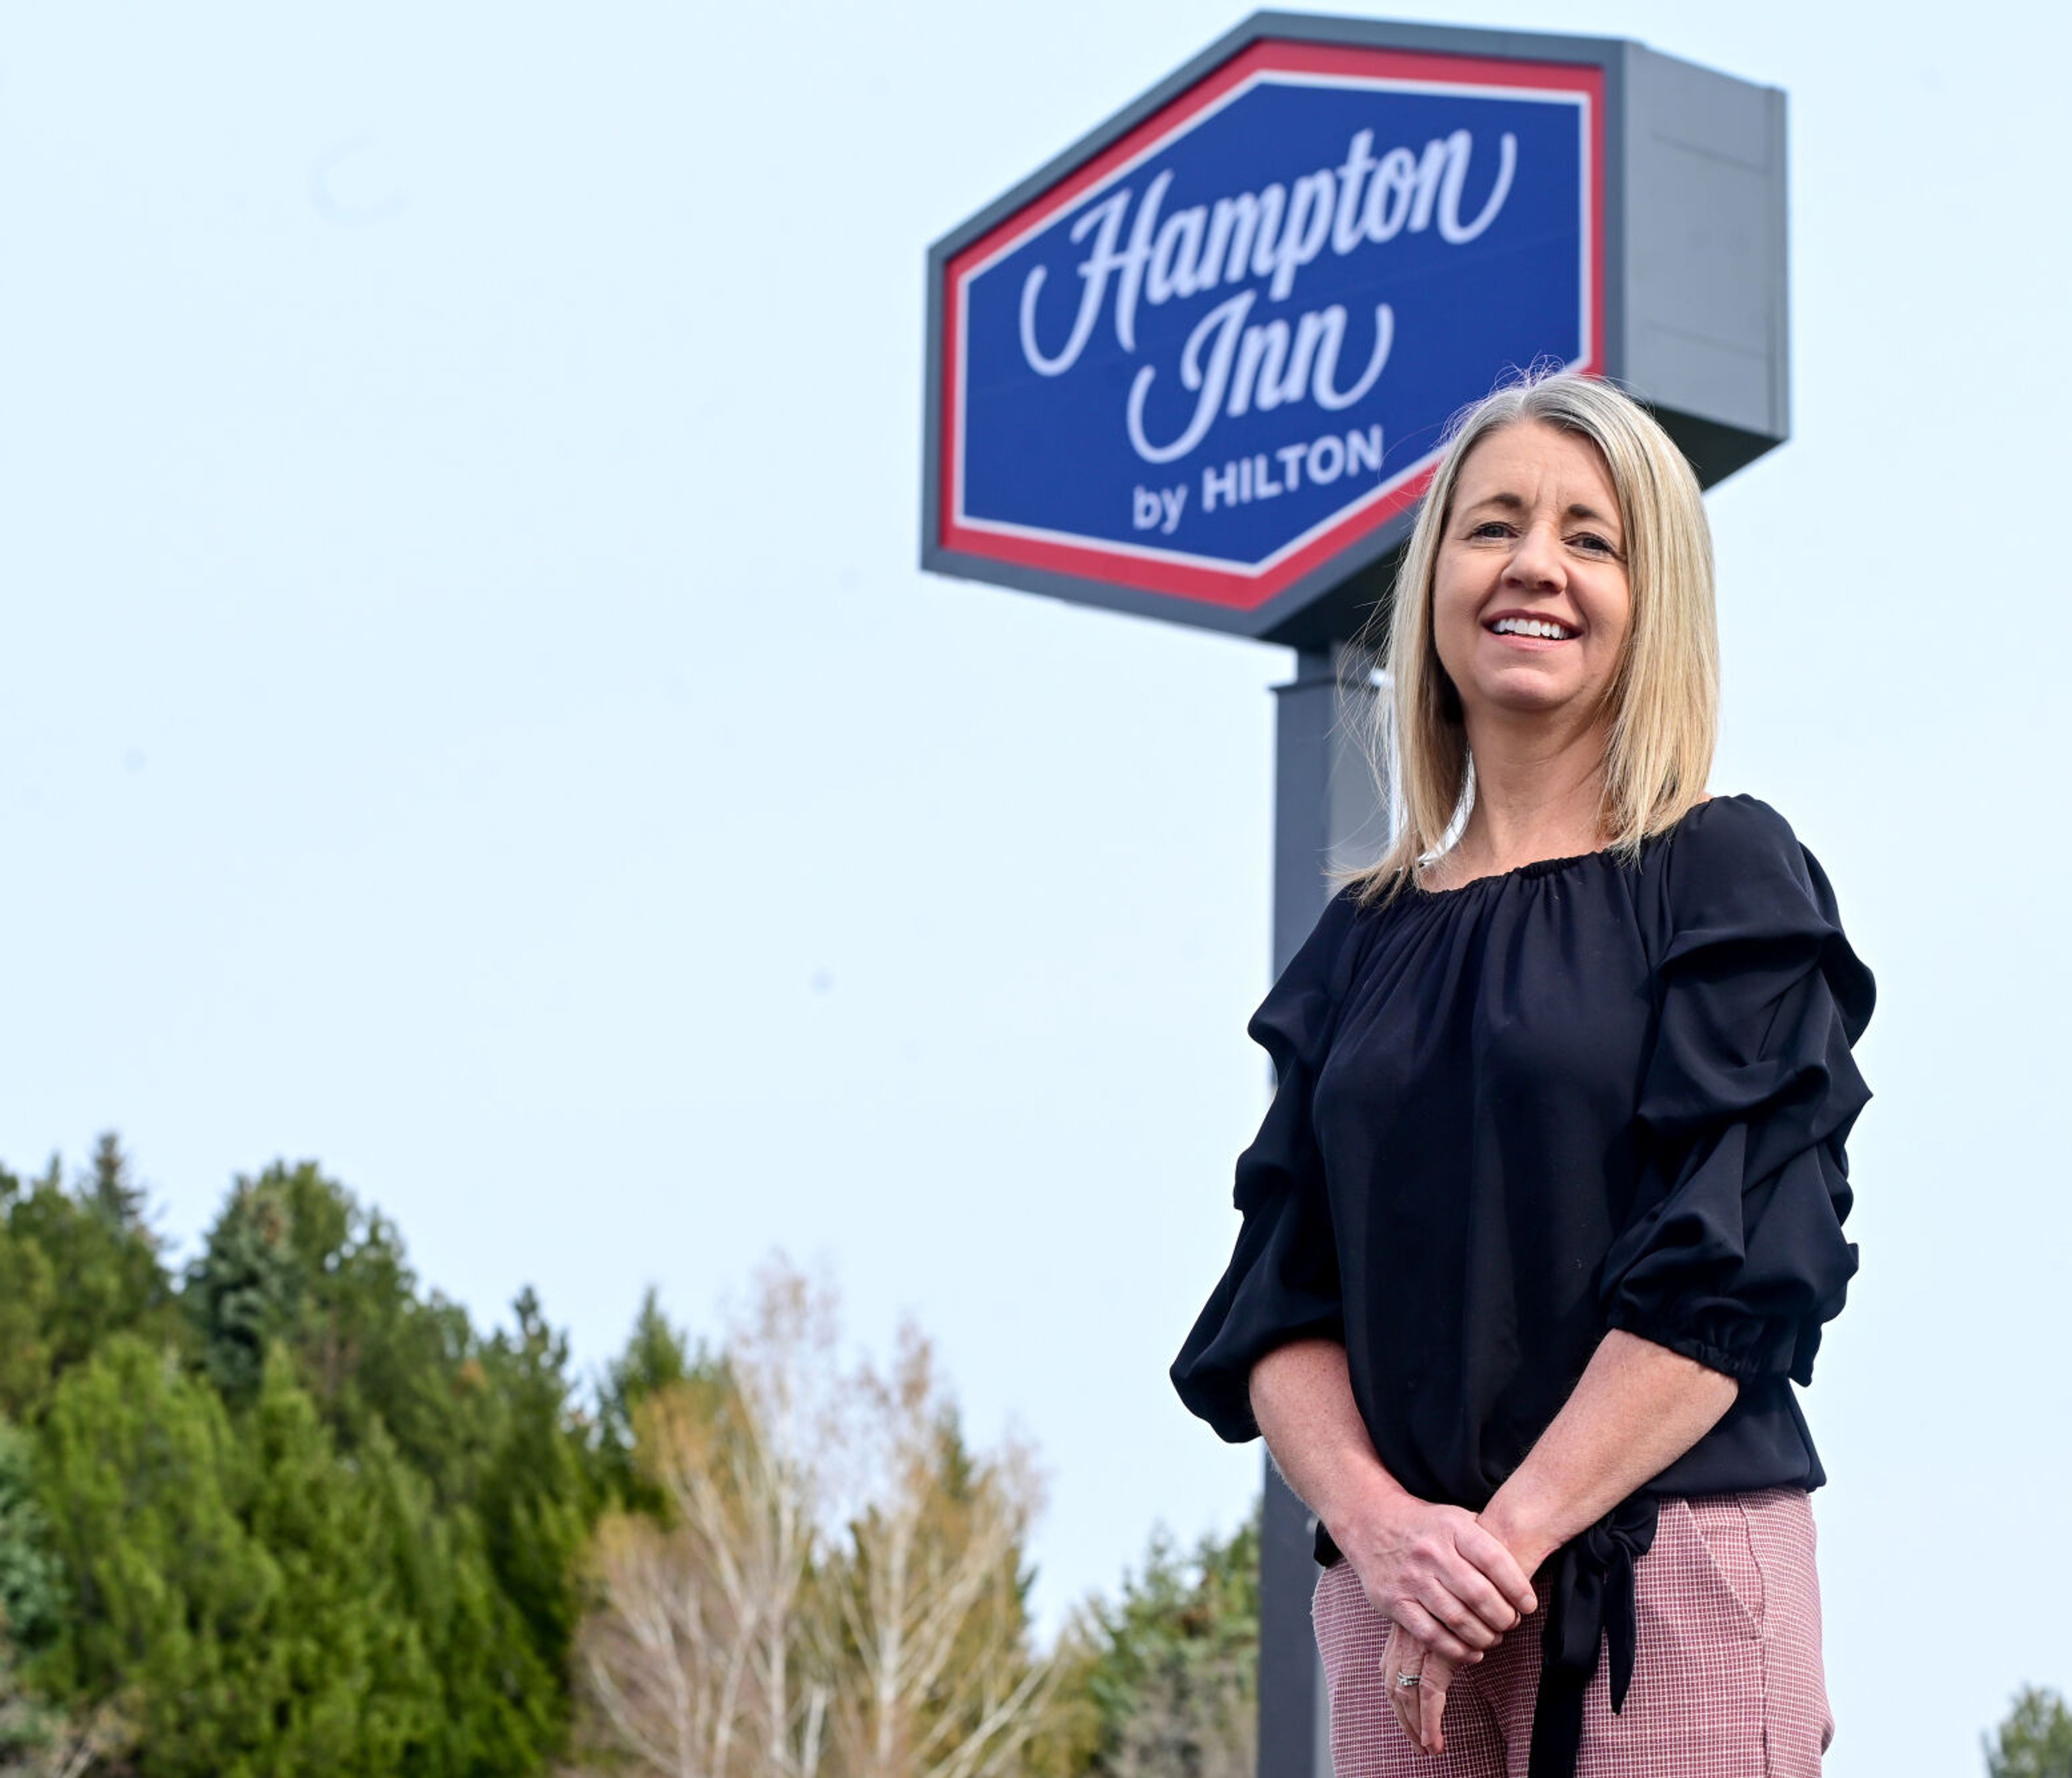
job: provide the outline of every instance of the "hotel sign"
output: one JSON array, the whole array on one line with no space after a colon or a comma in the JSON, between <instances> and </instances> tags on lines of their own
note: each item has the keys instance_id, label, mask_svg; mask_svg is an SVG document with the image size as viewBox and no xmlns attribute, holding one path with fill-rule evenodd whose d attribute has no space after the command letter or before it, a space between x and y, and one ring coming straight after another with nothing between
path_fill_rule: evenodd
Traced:
<instances>
[{"instance_id":1,"label":"hotel sign","mask_svg":"<svg viewBox=\"0 0 2072 1778\"><path fill-rule=\"evenodd\" d=\"M923 563L930 568L1245 634L1273 637L1401 540L1453 415L1513 369L1553 363L1586 374L1614 372L1606 329L1613 147L1623 45L1263 14L932 249ZM1515 40L1536 53L1495 53Z\"/></svg>"}]
</instances>

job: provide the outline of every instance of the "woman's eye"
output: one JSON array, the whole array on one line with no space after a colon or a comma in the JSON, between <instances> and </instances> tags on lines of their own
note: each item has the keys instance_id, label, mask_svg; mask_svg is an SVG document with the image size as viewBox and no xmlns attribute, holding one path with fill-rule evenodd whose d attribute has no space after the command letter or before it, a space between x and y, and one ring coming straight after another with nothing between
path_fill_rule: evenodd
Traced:
<instances>
[{"instance_id":1,"label":"woman's eye","mask_svg":"<svg viewBox=\"0 0 2072 1778\"><path fill-rule=\"evenodd\" d=\"M1469 535L1471 539L1508 536L1511 528L1502 521L1486 521L1473 528Z\"/></svg>"},{"instance_id":2,"label":"woman's eye","mask_svg":"<svg viewBox=\"0 0 2072 1778\"><path fill-rule=\"evenodd\" d=\"M1615 555L1617 552L1609 540L1595 534L1585 533L1571 540L1576 547L1593 553Z\"/></svg>"}]
</instances>

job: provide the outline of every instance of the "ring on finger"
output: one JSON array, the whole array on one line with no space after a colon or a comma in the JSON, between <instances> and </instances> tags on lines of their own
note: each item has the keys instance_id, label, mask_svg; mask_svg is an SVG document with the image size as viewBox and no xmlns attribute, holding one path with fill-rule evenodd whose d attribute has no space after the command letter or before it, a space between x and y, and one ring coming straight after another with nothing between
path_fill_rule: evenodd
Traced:
<instances>
[{"instance_id":1,"label":"ring on finger","mask_svg":"<svg viewBox=\"0 0 2072 1778\"><path fill-rule=\"evenodd\" d=\"M1397 1673L1395 1681L1396 1686L1402 1689L1416 1688L1421 1685L1421 1675L1406 1672Z\"/></svg>"}]
</instances>

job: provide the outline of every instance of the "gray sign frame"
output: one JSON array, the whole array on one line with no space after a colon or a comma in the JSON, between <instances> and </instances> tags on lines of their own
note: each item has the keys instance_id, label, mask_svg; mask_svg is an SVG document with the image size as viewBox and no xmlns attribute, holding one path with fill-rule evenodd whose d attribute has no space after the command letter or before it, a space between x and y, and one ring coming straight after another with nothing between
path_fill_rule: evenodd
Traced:
<instances>
[{"instance_id":1,"label":"gray sign frame","mask_svg":"<svg viewBox=\"0 0 2072 1778\"><path fill-rule=\"evenodd\" d=\"M1266 39L1591 65L1604 77L1603 374L1651 406L1708 487L1790 437L1785 94L1663 55L1628 39L1437 26L1265 10L1256 13L1017 186L935 242L929 249L921 554L924 570L1299 648L1324 648L1350 635L1386 592L1416 508L1398 515L1256 609L1240 611L947 548L941 545L943 346L948 265L957 253L1252 44Z\"/></svg>"}]
</instances>

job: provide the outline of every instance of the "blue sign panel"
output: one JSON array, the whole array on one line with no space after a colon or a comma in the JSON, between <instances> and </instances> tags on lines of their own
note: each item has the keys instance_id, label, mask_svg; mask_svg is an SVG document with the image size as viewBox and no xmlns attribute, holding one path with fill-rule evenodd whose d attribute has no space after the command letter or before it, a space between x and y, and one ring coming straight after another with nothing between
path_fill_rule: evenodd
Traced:
<instances>
[{"instance_id":1,"label":"blue sign panel","mask_svg":"<svg viewBox=\"0 0 2072 1778\"><path fill-rule=\"evenodd\" d=\"M1551 359L1583 371L1601 368L1601 68L1270 39L1253 44L949 257L941 271L935 521L939 548L1233 611L1255 610L1404 511L1424 486L1445 421L1508 368Z\"/></svg>"}]
</instances>

